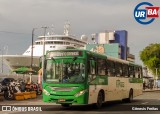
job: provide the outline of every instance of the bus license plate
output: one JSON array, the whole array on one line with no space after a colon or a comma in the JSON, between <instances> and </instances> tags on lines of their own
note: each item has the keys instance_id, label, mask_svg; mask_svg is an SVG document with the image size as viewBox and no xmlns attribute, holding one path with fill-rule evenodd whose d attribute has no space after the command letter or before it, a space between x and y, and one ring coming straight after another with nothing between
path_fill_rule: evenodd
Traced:
<instances>
[{"instance_id":1,"label":"bus license plate","mask_svg":"<svg viewBox=\"0 0 160 114\"><path fill-rule=\"evenodd\" d=\"M65 102L65 99L59 99L58 102Z\"/></svg>"}]
</instances>

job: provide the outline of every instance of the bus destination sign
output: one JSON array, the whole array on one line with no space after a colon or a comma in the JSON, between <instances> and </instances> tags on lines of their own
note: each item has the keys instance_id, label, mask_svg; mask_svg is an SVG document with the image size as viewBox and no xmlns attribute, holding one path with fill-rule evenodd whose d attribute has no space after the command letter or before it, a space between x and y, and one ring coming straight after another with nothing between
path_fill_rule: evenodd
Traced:
<instances>
[{"instance_id":1,"label":"bus destination sign","mask_svg":"<svg viewBox=\"0 0 160 114\"><path fill-rule=\"evenodd\" d=\"M82 54L78 51L66 51L64 52L50 52L47 54L47 58L56 57L70 56L80 56Z\"/></svg>"}]
</instances>

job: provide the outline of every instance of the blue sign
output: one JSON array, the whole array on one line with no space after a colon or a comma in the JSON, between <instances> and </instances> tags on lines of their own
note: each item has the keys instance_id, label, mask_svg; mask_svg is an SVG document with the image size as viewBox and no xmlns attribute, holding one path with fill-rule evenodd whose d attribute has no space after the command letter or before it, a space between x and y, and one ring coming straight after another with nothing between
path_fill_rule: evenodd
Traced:
<instances>
[{"instance_id":1,"label":"blue sign","mask_svg":"<svg viewBox=\"0 0 160 114\"><path fill-rule=\"evenodd\" d=\"M134 17L135 19L138 23L146 25L152 23L155 19L156 18L158 17L158 13L159 7L154 7L151 3L147 2L143 2L141 3L140 3L135 7L134 12ZM145 9L144 7L145 5Z\"/></svg>"}]
</instances>

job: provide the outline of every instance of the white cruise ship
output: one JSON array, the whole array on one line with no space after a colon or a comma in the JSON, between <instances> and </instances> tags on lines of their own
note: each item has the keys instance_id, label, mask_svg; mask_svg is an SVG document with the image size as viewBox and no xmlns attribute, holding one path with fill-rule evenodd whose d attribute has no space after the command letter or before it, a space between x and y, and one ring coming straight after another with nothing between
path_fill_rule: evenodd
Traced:
<instances>
[{"instance_id":1,"label":"white cruise ship","mask_svg":"<svg viewBox=\"0 0 160 114\"><path fill-rule=\"evenodd\" d=\"M31 65L32 55L33 54L33 56L32 68L37 71L39 70L39 59L43 54L43 42L45 41L45 52L47 51L61 49L78 48L84 47L87 43L86 42L88 41L84 40L79 40L75 38L75 36L70 35L69 32L69 24L64 26L64 35L48 35L50 34L43 36L39 36L37 40L34 42L33 47L33 53L32 52L32 45L22 54L24 55L3 55L3 58L7 66L9 66L12 70L21 67L28 67L28 69ZM45 40L44 39L45 36Z\"/></svg>"}]
</instances>

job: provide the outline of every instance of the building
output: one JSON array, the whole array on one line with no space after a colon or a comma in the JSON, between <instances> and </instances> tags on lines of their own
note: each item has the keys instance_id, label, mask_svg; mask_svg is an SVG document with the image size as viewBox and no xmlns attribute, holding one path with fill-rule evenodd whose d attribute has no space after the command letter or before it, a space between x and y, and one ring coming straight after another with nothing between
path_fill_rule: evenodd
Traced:
<instances>
[{"instance_id":1,"label":"building","mask_svg":"<svg viewBox=\"0 0 160 114\"><path fill-rule=\"evenodd\" d=\"M129 52L129 47L127 46L128 42L128 32L125 30L118 30L114 31L107 31L100 33L96 33L94 37L93 39L92 37L93 43L94 44L88 44L86 45L86 49L89 50L103 54L105 54L109 56L111 56L125 60L127 60L133 62L135 61L135 56Z\"/></svg>"}]
</instances>

